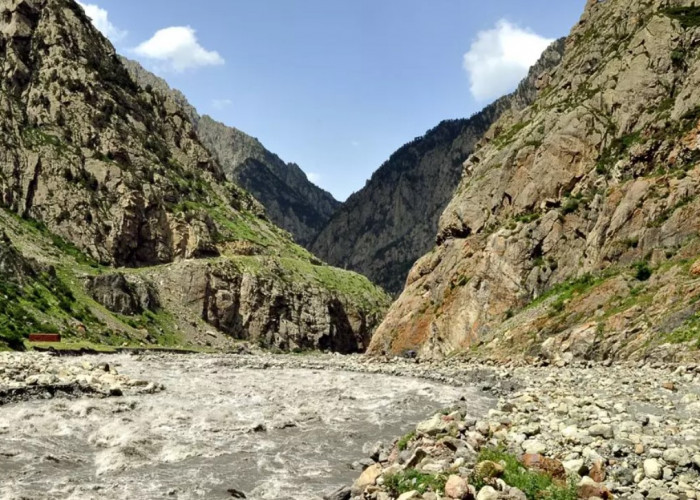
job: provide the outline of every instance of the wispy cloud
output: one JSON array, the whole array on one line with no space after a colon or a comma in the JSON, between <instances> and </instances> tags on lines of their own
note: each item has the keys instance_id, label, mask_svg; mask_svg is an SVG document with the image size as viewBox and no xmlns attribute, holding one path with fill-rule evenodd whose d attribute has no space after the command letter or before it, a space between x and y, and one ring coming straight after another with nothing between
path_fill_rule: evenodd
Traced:
<instances>
[{"instance_id":1,"label":"wispy cloud","mask_svg":"<svg viewBox=\"0 0 700 500\"><path fill-rule=\"evenodd\" d=\"M83 8L86 14L91 20L93 25L105 36L113 42L117 42L122 40L127 36L128 32L117 28L109 19L108 11L94 4L86 4L79 1L77 3Z\"/></svg>"},{"instance_id":2,"label":"wispy cloud","mask_svg":"<svg viewBox=\"0 0 700 500\"><path fill-rule=\"evenodd\" d=\"M499 97L513 90L522 79L526 76L529 69L538 59L544 50L554 41L539 35L528 29L524 29L506 20L500 20L493 29L483 31L478 34L470 49L464 56L464 67L470 79L470 89L473 96L478 100L485 100Z\"/></svg>"},{"instance_id":3,"label":"wispy cloud","mask_svg":"<svg viewBox=\"0 0 700 500\"><path fill-rule=\"evenodd\" d=\"M225 99L212 99L211 103L214 109L221 110L227 108L233 105L233 101L230 99L223 98Z\"/></svg>"},{"instance_id":4,"label":"wispy cloud","mask_svg":"<svg viewBox=\"0 0 700 500\"><path fill-rule=\"evenodd\" d=\"M135 54L144 58L156 60L164 64L163 69L180 72L205 66L223 65L225 62L223 58L218 52L205 49L198 41L195 30L188 26L177 26L162 29L156 32L149 40L145 41L133 50Z\"/></svg>"}]
</instances>

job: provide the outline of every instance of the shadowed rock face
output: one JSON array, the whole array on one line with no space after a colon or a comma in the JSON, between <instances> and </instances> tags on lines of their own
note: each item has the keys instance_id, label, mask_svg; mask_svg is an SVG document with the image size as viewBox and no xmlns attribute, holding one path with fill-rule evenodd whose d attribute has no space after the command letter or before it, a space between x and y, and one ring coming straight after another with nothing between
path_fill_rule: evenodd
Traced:
<instances>
[{"instance_id":1,"label":"shadowed rock face","mask_svg":"<svg viewBox=\"0 0 700 500\"><path fill-rule=\"evenodd\" d=\"M462 165L472 152L476 144L503 112L511 107L521 108L531 103L548 71L560 61L564 45L562 40L550 47L515 93L499 100L468 119L445 121L397 151L375 173L363 189L351 196L336 213L310 247L313 252L334 265L360 272L396 295L402 290L408 271L418 258L429 250L434 244L440 215L452 197L462 175Z\"/></svg>"},{"instance_id":2,"label":"shadowed rock face","mask_svg":"<svg viewBox=\"0 0 700 500\"><path fill-rule=\"evenodd\" d=\"M1 28L0 35L0 173L0 222L22 257L27 253L41 263L61 267L58 277L47 275L33 289L13 288L14 304L0 303L0 344L19 341L29 333L49 328L73 336L82 331L90 339L110 339L116 331L120 342L188 342L196 338L202 346L201 332L208 326L219 327L223 334L288 348L325 348L353 352L364 349L389 302L385 294L358 275L326 266L293 242L289 233L269 222L260 203L231 180L232 165L223 166L202 143L197 126L201 120L180 94L162 91L154 84L137 85L108 41L92 25L81 7L72 0L0 0ZM196 270L219 266L227 271L206 293L191 300L206 302L207 307L175 302L173 297L190 283L178 281L180 265ZM300 169L280 163L271 177L284 180L275 188L291 197L285 186L297 185L299 191L309 188ZM245 136L246 159L269 154L254 140ZM330 195L317 193L321 212L330 213L334 201ZM91 296L122 317L109 315L85 296L88 287ZM150 267L157 267L158 281L149 281ZM0 266L11 266L1 252ZM235 300L247 306L233 307ZM162 298L161 310L155 296Z\"/></svg>"},{"instance_id":3,"label":"shadowed rock face","mask_svg":"<svg viewBox=\"0 0 700 500\"><path fill-rule=\"evenodd\" d=\"M137 83L144 88L152 88L170 97L190 118L201 141L220 163L227 178L243 187L264 205L266 213L274 223L290 232L299 244L308 247L318 233L323 228L340 204L332 195L309 181L306 175L298 165L285 162L269 151L256 139L233 127L229 127L206 116L200 116L181 92L171 88L164 80L147 71L138 63L125 58L120 58Z\"/></svg>"},{"instance_id":4,"label":"shadowed rock face","mask_svg":"<svg viewBox=\"0 0 700 500\"><path fill-rule=\"evenodd\" d=\"M499 357L528 353L554 356L599 357L679 356L696 334L696 303L700 288L690 265L698 254L700 159L699 139L700 67L697 57L698 9L689 2L677 2L695 13L685 17L662 1L613 0L604 2L589 1L584 14L567 39L564 59L541 84L533 105L509 110L487 132L465 165L463 179L439 221L438 246L416 263L409 275L406 288L373 339L371 350L375 353L415 348L425 356L442 356L453 351L470 349ZM666 342L681 342L677 348Z\"/></svg>"}]
</instances>

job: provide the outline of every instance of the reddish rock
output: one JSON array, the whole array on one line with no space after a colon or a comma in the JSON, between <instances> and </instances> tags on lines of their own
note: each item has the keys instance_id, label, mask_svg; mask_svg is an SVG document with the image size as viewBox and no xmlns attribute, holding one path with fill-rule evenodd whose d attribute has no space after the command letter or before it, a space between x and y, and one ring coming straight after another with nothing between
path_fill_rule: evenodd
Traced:
<instances>
[{"instance_id":1,"label":"reddish rock","mask_svg":"<svg viewBox=\"0 0 700 500\"><path fill-rule=\"evenodd\" d=\"M555 479L562 480L566 480L566 472L562 463L557 460L548 458L538 454L525 454L523 457L522 462L525 467L529 469L545 473Z\"/></svg>"},{"instance_id":2,"label":"reddish rock","mask_svg":"<svg viewBox=\"0 0 700 500\"><path fill-rule=\"evenodd\" d=\"M588 475L593 480L597 483L601 483L605 481L606 477L606 472L605 467L601 461L596 461L592 467Z\"/></svg>"},{"instance_id":3,"label":"reddish rock","mask_svg":"<svg viewBox=\"0 0 700 500\"><path fill-rule=\"evenodd\" d=\"M694 276L700 276L700 259L698 259L692 266L690 270L691 275Z\"/></svg>"},{"instance_id":4,"label":"reddish rock","mask_svg":"<svg viewBox=\"0 0 700 500\"><path fill-rule=\"evenodd\" d=\"M585 484L579 485L577 492L578 492L578 497L582 499L587 499L592 497L599 498L606 500L611 500L614 498L611 492L604 486L599 484L594 484L589 483Z\"/></svg>"},{"instance_id":5,"label":"reddish rock","mask_svg":"<svg viewBox=\"0 0 700 500\"><path fill-rule=\"evenodd\" d=\"M445 488L445 496L450 499L465 500L471 498L471 493L467 481L459 476L455 475L451 475L448 479Z\"/></svg>"}]
</instances>

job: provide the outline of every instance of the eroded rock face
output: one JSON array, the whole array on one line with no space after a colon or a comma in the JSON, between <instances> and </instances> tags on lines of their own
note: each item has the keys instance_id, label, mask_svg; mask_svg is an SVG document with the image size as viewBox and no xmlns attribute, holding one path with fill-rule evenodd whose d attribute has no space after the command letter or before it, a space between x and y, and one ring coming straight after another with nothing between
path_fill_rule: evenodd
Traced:
<instances>
[{"instance_id":1,"label":"eroded rock face","mask_svg":"<svg viewBox=\"0 0 700 500\"><path fill-rule=\"evenodd\" d=\"M501 114L510 108L521 109L531 103L536 95L537 87L548 81L548 73L560 62L564 43L563 39L552 45L514 93L497 101L469 119L448 120L398 150L375 173L363 189L351 196L337 212L316 239L310 248L316 255L336 266L355 270L367 276L393 294L397 294L402 290L409 270L416 260L433 246L440 216L452 197L462 175L462 165L472 152L477 143Z\"/></svg>"},{"instance_id":2,"label":"eroded rock face","mask_svg":"<svg viewBox=\"0 0 700 500\"><path fill-rule=\"evenodd\" d=\"M264 347L273 347L285 350L308 350L317 349L345 353L364 352L368 345L373 331L378 326L386 303L380 295L374 303L361 303L339 292L328 289L309 278L294 277L271 259L260 263L267 269L246 269L240 261L222 260L214 262L198 261L181 262L148 275L158 288L159 295L174 304L179 304L192 314L200 315L204 321L235 338L254 342Z\"/></svg>"},{"instance_id":3,"label":"eroded rock face","mask_svg":"<svg viewBox=\"0 0 700 500\"><path fill-rule=\"evenodd\" d=\"M138 88L122 65L109 42L94 29L81 8L71 0L3 0L0 4L3 19L0 48L0 63L3 73L0 97L0 119L2 123L0 166L0 203L17 213L43 222L49 230L71 241L84 251L105 264L140 265L163 263L199 252L209 252L217 229L210 224L195 225L184 219L178 203L214 203L218 197L235 208L255 207L255 202L238 190L213 187L224 179L223 172L200 143L185 112L151 92ZM184 247L180 243L182 224L189 226L185 233L195 233Z\"/></svg>"},{"instance_id":4,"label":"eroded rock face","mask_svg":"<svg viewBox=\"0 0 700 500\"><path fill-rule=\"evenodd\" d=\"M696 260L700 210L697 195L700 184L699 147L700 62L696 59L698 27L661 1L589 1L583 16L568 38L563 62L541 82L535 103L523 109L512 108L492 127L466 163L461 183L440 220L437 248L419 260L409 274L405 290L372 341L373 353L418 349L423 356L442 356L454 351L478 348L495 356L545 353L552 357L636 357L655 349L659 356L677 356L680 350L672 346L655 347L696 316L693 304L700 290L685 262ZM697 10L686 1L676 3Z\"/></svg>"},{"instance_id":5,"label":"eroded rock face","mask_svg":"<svg viewBox=\"0 0 700 500\"><path fill-rule=\"evenodd\" d=\"M89 278L86 287L92 298L113 312L124 315L132 316L148 310L155 311L159 306L159 300L153 285L146 281L133 276L127 277L121 273L101 275Z\"/></svg>"}]
</instances>

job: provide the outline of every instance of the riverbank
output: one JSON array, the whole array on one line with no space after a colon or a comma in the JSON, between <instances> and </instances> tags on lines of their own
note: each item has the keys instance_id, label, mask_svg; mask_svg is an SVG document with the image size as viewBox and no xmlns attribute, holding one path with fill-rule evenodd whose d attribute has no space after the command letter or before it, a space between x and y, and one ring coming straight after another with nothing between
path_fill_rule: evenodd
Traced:
<instances>
[{"instance_id":1,"label":"riverbank","mask_svg":"<svg viewBox=\"0 0 700 500\"><path fill-rule=\"evenodd\" d=\"M586 362L528 365L522 362L484 364L454 360L441 363L425 363L404 359L379 360L361 356L340 356L327 354L181 355L139 352L74 359L38 354L0 353L0 387L7 387L10 379L21 395L4 402L61 396L111 399L123 410L123 400L150 402L164 388L163 399L198 399L205 419L209 413L231 412L216 405L267 398L274 409L276 398L287 396L285 390L296 391L299 376L314 378L316 386L334 379L330 392L315 393L310 386L303 397L288 401L288 409L330 405L316 413L317 422L331 423L341 435L355 434L358 422L352 412L339 422L327 416L351 408L355 401L373 398L382 411L371 417L378 434L364 433L362 444L353 436L353 446L342 449L357 472L345 471L346 485L328 498L381 500L419 498L533 499L542 495L532 488L546 488L550 498L631 498L637 500L697 500L700 496L700 365L679 366L653 362L606 365ZM301 429L295 418L281 426L270 422L272 412L250 421L250 428L276 431ZM288 498L320 498L333 484L306 478L314 484L313 496L295 496L289 492L302 486L284 486ZM430 388L428 400L403 400L400 395L404 384L418 391L423 383ZM264 495L254 482L244 485L249 498L284 498L268 496L280 489L267 483ZM21 366L9 377L7 358ZM446 401L450 409L435 413ZM365 407L367 418L377 409ZM254 379L256 384L238 393ZM201 386L213 383L216 391ZM290 455L287 464L299 460ZM215 432L225 432L226 423Z\"/></svg>"},{"instance_id":2,"label":"riverbank","mask_svg":"<svg viewBox=\"0 0 700 500\"><path fill-rule=\"evenodd\" d=\"M382 457L365 470L352 487L337 491L332 499L415 499L434 500L438 498L487 500L504 499L522 500L540 498L571 500L578 498L627 498L637 500L680 500L700 498L700 365L672 366L659 363L608 365L583 364L573 366L549 367L491 367L493 380L514 382L516 390L501 395L497 407L483 417L471 414L467 406L437 414L421 423L413 431L389 446Z\"/></svg>"}]
</instances>

